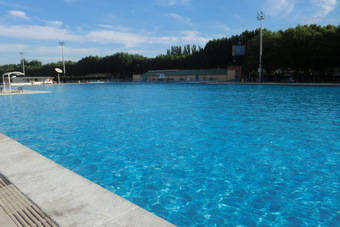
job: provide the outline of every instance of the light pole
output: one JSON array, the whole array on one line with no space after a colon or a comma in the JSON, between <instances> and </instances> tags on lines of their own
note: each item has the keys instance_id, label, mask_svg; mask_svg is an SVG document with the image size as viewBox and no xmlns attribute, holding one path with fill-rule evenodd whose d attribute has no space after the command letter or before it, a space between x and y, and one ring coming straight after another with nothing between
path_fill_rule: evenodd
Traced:
<instances>
[{"instance_id":1,"label":"light pole","mask_svg":"<svg viewBox=\"0 0 340 227\"><path fill-rule=\"evenodd\" d=\"M64 49L63 48L65 44L65 42L61 41L59 42L59 46L61 46L62 54L63 69L63 74L65 79L65 74L66 72L65 68L64 53Z\"/></svg>"},{"instance_id":2,"label":"light pole","mask_svg":"<svg viewBox=\"0 0 340 227\"><path fill-rule=\"evenodd\" d=\"M24 53L22 52L18 53L21 55L22 63L22 68L24 76L25 76L25 71L24 58Z\"/></svg>"},{"instance_id":3,"label":"light pole","mask_svg":"<svg viewBox=\"0 0 340 227\"><path fill-rule=\"evenodd\" d=\"M260 21L260 45L259 62L259 66L258 70L259 76L259 82L262 82L262 62L263 46L263 33L262 29L263 25L263 21L265 18L264 12L263 11L259 11L257 14L257 20Z\"/></svg>"},{"instance_id":4,"label":"light pole","mask_svg":"<svg viewBox=\"0 0 340 227\"><path fill-rule=\"evenodd\" d=\"M2 75L3 86L3 90L5 90L5 74Z\"/></svg>"},{"instance_id":5,"label":"light pole","mask_svg":"<svg viewBox=\"0 0 340 227\"><path fill-rule=\"evenodd\" d=\"M64 72L60 69L59 68L55 68L56 73L57 71L58 79L58 85L60 85L60 73Z\"/></svg>"},{"instance_id":6,"label":"light pole","mask_svg":"<svg viewBox=\"0 0 340 227\"><path fill-rule=\"evenodd\" d=\"M9 78L9 87L10 93L12 93L11 84L11 78L17 78L15 77L17 76L13 76L11 77L9 73L8 80Z\"/></svg>"}]
</instances>

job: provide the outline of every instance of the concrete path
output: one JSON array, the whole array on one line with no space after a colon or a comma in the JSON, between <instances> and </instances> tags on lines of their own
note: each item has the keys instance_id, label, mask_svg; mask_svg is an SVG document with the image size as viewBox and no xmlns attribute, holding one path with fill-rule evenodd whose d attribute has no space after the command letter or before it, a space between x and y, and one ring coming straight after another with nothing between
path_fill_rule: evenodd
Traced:
<instances>
[{"instance_id":1,"label":"concrete path","mask_svg":"<svg viewBox=\"0 0 340 227\"><path fill-rule=\"evenodd\" d=\"M22 95L35 94L39 94L52 93L49 91L43 91L27 90L18 91L16 90L12 90L12 92L9 92L9 90L4 90L6 91L0 92L0 96L15 95Z\"/></svg>"},{"instance_id":2,"label":"concrete path","mask_svg":"<svg viewBox=\"0 0 340 227\"><path fill-rule=\"evenodd\" d=\"M148 226L152 227L173 226L172 224L164 220L128 201L104 189L98 185L57 164L34 151L24 146L4 135L0 133L0 172L10 180L15 185L51 218L61 226L96 226L100 227L109 226ZM0 227L2 221L6 223L7 219L0 212Z\"/></svg>"}]
</instances>

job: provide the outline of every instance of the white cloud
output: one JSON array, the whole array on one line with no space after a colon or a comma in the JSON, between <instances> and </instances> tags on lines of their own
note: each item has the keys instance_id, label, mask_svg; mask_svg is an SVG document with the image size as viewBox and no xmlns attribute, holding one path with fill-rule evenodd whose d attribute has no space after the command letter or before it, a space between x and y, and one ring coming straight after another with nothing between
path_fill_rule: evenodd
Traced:
<instances>
[{"instance_id":1,"label":"white cloud","mask_svg":"<svg viewBox=\"0 0 340 227\"><path fill-rule=\"evenodd\" d=\"M28 48L28 46L24 44L0 44L0 50L1 52L10 53L19 53L19 52L24 50Z\"/></svg>"},{"instance_id":2,"label":"white cloud","mask_svg":"<svg viewBox=\"0 0 340 227\"><path fill-rule=\"evenodd\" d=\"M167 6L182 5L188 4L191 1L189 0L157 0L158 4L160 4L162 6Z\"/></svg>"},{"instance_id":3,"label":"white cloud","mask_svg":"<svg viewBox=\"0 0 340 227\"><path fill-rule=\"evenodd\" d=\"M62 61L61 56L44 56L36 55L30 59L34 60L32 59L36 60L41 61L45 64L45 63L56 62L60 62ZM80 60L80 57L78 56L65 56L65 60L68 61L76 61ZM55 72L53 71L52 71L48 73L50 73L50 75L55 75ZM30 74L29 70L28 73L29 74Z\"/></svg>"},{"instance_id":4,"label":"white cloud","mask_svg":"<svg viewBox=\"0 0 340 227\"><path fill-rule=\"evenodd\" d=\"M303 17L303 22L306 23L317 23L324 19L330 13L337 7L337 1L335 0L310 0L311 6L310 4L311 10L311 12L304 14L308 16Z\"/></svg>"},{"instance_id":5,"label":"white cloud","mask_svg":"<svg viewBox=\"0 0 340 227\"><path fill-rule=\"evenodd\" d=\"M196 43L201 45L205 45L211 38L201 36L199 32L197 31L183 31L182 34L181 40L186 43L190 44L192 43Z\"/></svg>"},{"instance_id":6,"label":"white cloud","mask_svg":"<svg viewBox=\"0 0 340 227\"><path fill-rule=\"evenodd\" d=\"M313 3L318 10L315 16L321 17L325 17L326 16L332 11L336 8L337 4L337 1L335 0L312 0Z\"/></svg>"},{"instance_id":7,"label":"white cloud","mask_svg":"<svg viewBox=\"0 0 340 227\"><path fill-rule=\"evenodd\" d=\"M275 16L273 17L280 16L284 16L288 15L294 10L296 2L295 0L266 0L263 8L264 8L266 13L270 16Z\"/></svg>"},{"instance_id":8,"label":"white cloud","mask_svg":"<svg viewBox=\"0 0 340 227\"><path fill-rule=\"evenodd\" d=\"M171 45L177 43L186 43L190 44L195 43L203 45L209 41L212 37L205 37L201 35L198 31L183 31L178 33L181 35L175 36L155 36L152 34L146 34L144 35L135 33L131 33L109 30L99 30L97 31L90 31L86 36L86 40L91 42L102 43L111 43L122 44L126 47L133 47L137 46L141 44L160 44Z\"/></svg>"},{"instance_id":9,"label":"white cloud","mask_svg":"<svg viewBox=\"0 0 340 227\"><path fill-rule=\"evenodd\" d=\"M180 14L170 13L166 15L180 22L181 23L187 24L188 25L192 25L191 19L189 17L178 15Z\"/></svg>"},{"instance_id":10,"label":"white cloud","mask_svg":"<svg viewBox=\"0 0 340 227\"><path fill-rule=\"evenodd\" d=\"M171 36L164 36L160 37L151 37L149 38L147 43L152 44L156 43L159 44L165 44L167 45L175 43L180 41L180 38L179 37Z\"/></svg>"},{"instance_id":11,"label":"white cloud","mask_svg":"<svg viewBox=\"0 0 340 227\"><path fill-rule=\"evenodd\" d=\"M108 44L122 44L126 47L133 47L137 46L141 44L170 44L176 42L177 42L181 39L179 37L165 36L154 36L151 34L143 34L124 32L113 30L97 30L95 31L89 31L89 32L85 37L86 40L90 42Z\"/></svg>"},{"instance_id":12,"label":"white cloud","mask_svg":"<svg viewBox=\"0 0 340 227\"><path fill-rule=\"evenodd\" d=\"M315 23L319 22L327 16L331 12L337 7L337 0L265 0L263 7L265 13L270 16L275 17L284 17L288 18L288 15L292 21L293 20L299 23Z\"/></svg>"},{"instance_id":13,"label":"white cloud","mask_svg":"<svg viewBox=\"0 0 340 227\"><path fill-rule=\"evenodd\" d=\"M48 23L52 25L43 26L39 25L0 25L0 37L6 37L28 41L33 41L37 40L42 41L57 41L62 40L71 43L88 43L113 44L124 45L120 48L125 48L140 47L145 44L161 44L165 45L184 44L198 44L203 45L210 40L213 36L206 37L202 35L197 31L182 31L176 32L176 35L160 36L153 33L131 32L127 32L114 29L115 28L108 25L102 25L103 29L91 30L85 33L84 32L74 31L61 27L63 22L57 21ZM92 48L82 48L74 49L66 47L65 51L68 51L80 54L91 54L99 51L98 49ZM41 47L36 51L50 53L55 53L55 47L51 48ZM126 30L129 28L123 28Z\"/></svg>"},{"instance_id":14,"label":"white cloud","mask_svg":"<svg viewBox=\"0 0 340 227\"><path fill-rule=\"evenodd\" d=\"M22 25L8 26L0 25L0 36L5 37L25 39L38 40L57 40L74 41L78 41L82 38L81 37L77 35L71 34L68 30L51 26L29 25Z\"/></svg>"},{"instance_id":15,"label":"white cloud","mask_svg":"<svg viewBox=\"0 0 340 227\"><path fill-rule=\"evenodd\" d=\"M30 19L26 14L25 12L16 10L13 10L9 11L9 13L11 16L18 17L22 19L28 20L29 19Z\"/></svg>"},{"instance_id":16,"label":"white cloud","mask_svg":"<svg viewBox=\"0 0 340 227\"><path fill-rule=\"evenodd\" d=\"M104 24L100 24L97 26L105 29L114 30L125 31L129 31L132 30L128 27L117 25Z\"/></svg>"},{"instance_id":17,"label":"white cloud","mask_svg":"<svg viewBox=\"0 0 340 227\"><path fill-rule=\"evenodd\" d=\"M48 21L47 23L52 26L61 27L63 24L63 22L61 21Z\"/></svg>"},{"instance_id":18,"label":"white cloud","mask_svg":"<svg viewBox=\"0 0 340 227\"><path fill-rule=\"evenodd\" d=\"M18 53L21 51L33 52L43 54L55 54L59 55L60 53L60 49L57 45L53 46L32 46L24 44L0 44L0 51L6 53ZM64 46L64 52L65 54L76 55L83 55L99 53L101 49L95 48L78 48L70 47L66 46Z\"/></svg>"},{"instance_id":19,"label":"white cloud","mask_svg":"<svg viewBox=\"0 0 340 227\"><path fill-rule=\"evenodd\" d=\"M37 56L32 59L36 59L45 63L52 62L56 62L61 61L61 58L59 57L54 57L48 56L50 57L42 56ZM66 60L70 60L69 58Z\"/></svg>"},{"instance_id":20,"label":"white cloud","mask_svg":"<svg viewBox=\"0 0 340 227\"><path fill-rule=\"evenodd\" d=\"M86 39L91 42L102 43L114 43L123 44L127 47L135 46L136 45L141 43L145 43L147 41L146 38L140 35L132 33L118 31L110 30L94 30L96 31L91 31L86 35Z\"/></svg>"},{"instance_id":21,"label":"white cloud","mask_svg":"<svg viewBox=\"0 0 340 227\"><path fill-rule=\"evenodd\" d=\"M94 54L99 52L101 51L97 48L78 48L68 47L67 45L65 46L64 47L64 53L67 55L87 55ZM60 53L60 48L57 46L44 46L40 47L34 48L35 51L44 54L55 54L59 55Z\"/></svg>"}]
</instances>

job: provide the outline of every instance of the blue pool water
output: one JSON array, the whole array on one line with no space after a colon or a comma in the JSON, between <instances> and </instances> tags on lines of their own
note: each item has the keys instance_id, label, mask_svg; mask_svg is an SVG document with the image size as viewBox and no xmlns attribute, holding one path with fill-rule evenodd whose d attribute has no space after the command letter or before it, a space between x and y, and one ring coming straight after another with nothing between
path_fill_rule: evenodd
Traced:
<instances>
[{"instance_id":1,"label":"blue pool water","mask_svg":"<svg viewBox=\"0 0 340 227\"><path fill-rule=\"evenodd\" d=\"M0 131L49 158L171 222L180 226L223 226L227 224L245 226L340 226L340 87L309 87L230 85L115 83L111 84L52 86L35 88L53 91L49 94L17 96L0 96Z\"/></svg>"}]
</instances>

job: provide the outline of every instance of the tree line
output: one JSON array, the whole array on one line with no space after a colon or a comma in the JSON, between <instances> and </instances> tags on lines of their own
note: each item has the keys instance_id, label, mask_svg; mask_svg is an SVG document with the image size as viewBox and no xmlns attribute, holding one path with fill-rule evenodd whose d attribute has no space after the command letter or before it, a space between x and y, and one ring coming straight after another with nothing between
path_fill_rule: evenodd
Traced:
<instances>
[{"instance_id":1,"label":"tree line","mask_svg":"<svg viewBox=\"0 0 340 227\"><path fill-rule=\"evenodd\" d=\"M243 76L246 81L256 80L257 76L257 70L259 62L259 30L245 31L238 35L209 41L204 47L193 45L177 46L173 46L164 53L153 58L148 58L140 55L124 53L117 53L106 57L91 56L85 57L76 62L70 61L66 61L66 71L67 79L91 79L91 75L95 78L100 78L95 75L102 75L100 79L121 80L131 80L133 74L141 74L151 70L174 69L194 69L225 68L229 65L243 65ZM329 25L325 26L315 25L299 25L294 28L276 31L263 30L263 57L264 79L267 81L277 81L286 74L293 76L295 81L308 82L329 82L334 81L334 73L338 72L340 68L340 26ZM54 68L62 68L62 62L43 64L36 60L29 62L25 61L27 75L36 76L55 76ZM0 65L0 74L10 71L22 71L21 64ZM245 56L232 56L232 48L235 45L246 45L246 52Z\"/></svg>"}]
</instances>

